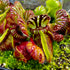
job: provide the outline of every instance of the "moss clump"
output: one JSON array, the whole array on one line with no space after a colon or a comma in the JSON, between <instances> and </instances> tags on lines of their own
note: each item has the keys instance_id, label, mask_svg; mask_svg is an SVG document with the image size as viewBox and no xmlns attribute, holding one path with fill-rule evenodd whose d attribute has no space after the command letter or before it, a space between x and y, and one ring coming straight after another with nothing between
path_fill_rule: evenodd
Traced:
<instances>
[{"instance_id":1,"label":"moss clump","mask_svg":"<svg viewBox=\"0 0 70 70\"><path fill-rule=\"evenodd\" d=\"M30 60L26 63L25 63L21 61L18 61L15 57L14 59L13 52L14 51L7 51L1 52L0 50L1 55L0 53L0 64L1 66L6 68L13 69L27 70L46 70L55 69L53 70L64 69L69 70L70 68L70 43L69 45L70 40L70 36L65 36L64 40L59 43L58 43L54 41L53 44L53 58L51 63L49 63L39 64L38 61Z\"/></svg>"}]
</instances>

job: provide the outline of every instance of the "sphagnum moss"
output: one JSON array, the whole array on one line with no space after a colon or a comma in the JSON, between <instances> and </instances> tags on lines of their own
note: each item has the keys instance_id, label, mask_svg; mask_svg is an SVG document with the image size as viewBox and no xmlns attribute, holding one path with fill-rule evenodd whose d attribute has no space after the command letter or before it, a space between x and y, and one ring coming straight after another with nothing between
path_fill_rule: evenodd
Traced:
<instances>
[{"instance_id":1,"label":"sphagnum moss","mask_svg":"<svg viewBox=\"0 0 70 70\"><path fill-rule=\"evenodd\" d=\"M57 69L62 69L60 70L64 69L69 70L70 68L70 53L69 49L70 51L70 46L67 45L69 45L70 37L67 39L66 40L67 36L66 36L63 41L62 41L59 43L58 43L54 41L53 44L53 58L51 63L39 64L38 61L30 60L26 63L25 63L21 61L18 61L15 57L14 59L13 52L14 51L7 51L1 52L0 50L1 55L0 53L0 65L3 67L11 69L17 69L24 70L22 69L27 70L47 70L52 69L56 70Z\"/></svg>"}]
</instances>

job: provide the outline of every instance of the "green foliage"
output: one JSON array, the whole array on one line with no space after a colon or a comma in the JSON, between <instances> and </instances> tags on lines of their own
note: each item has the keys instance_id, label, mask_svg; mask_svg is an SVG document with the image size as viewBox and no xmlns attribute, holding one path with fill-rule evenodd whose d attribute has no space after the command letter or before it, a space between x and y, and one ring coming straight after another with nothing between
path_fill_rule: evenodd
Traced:
<instances>
[{"instance_id":1,"label":"green foliage","mask_svg":"<svg viewBox=\"0 0 70 70\"><path fill-rule=\"evenodd\" d=\"M55 18L56 11L63 8L62 7L62 6L60 2L58 1L60 0L47 0L46 3L46 8L47 12L50 16Z\"/></svg>"},{"instance_id":2,"label":"green foliage","mask_svg":"<svg viewBox=\"0 0 70 70\"><path fill-rule=\"evenodd\" d=\"M35 15L39 15L46 14L46 8L45 7L41 5L41 6L36 7L36 9L34 11Z\"/></svg>"},{"instance_id":3,"label":"green foliage","mask_svg":"<svg viewBox=\"0 0 70 70\"><path fill-rule=\"evenodd\" d=\"M4 13L0 14L0 23L4 20L6 16L10 9L9 7Z\"/></svg>"},{"instance_id":4,"label":"green foliage","mask_svg":"<svg viewBox=\"0 0 70 70\"><path fill-rule=\"evenodd\" d=\"M51 56L52 56L49 51L48 47L49 47L47 43L48 37L46 41L46 36L47 36L49 35L45 35L40 29L39 33L40 31L41 41L42 45L45 55L47 59L47 61L49 61Z\"/></svg>"},{"instance_id":5,"label":"green foliage","mask_svg":"<svg viewBox=\"0 0 70 70\"><path fill-rule=\"evenodd\" d=\"M8 33L9 29L6 29L6 30L2 35L0 38L0 43L3 41Z\"/></svg>"}]
</instances>

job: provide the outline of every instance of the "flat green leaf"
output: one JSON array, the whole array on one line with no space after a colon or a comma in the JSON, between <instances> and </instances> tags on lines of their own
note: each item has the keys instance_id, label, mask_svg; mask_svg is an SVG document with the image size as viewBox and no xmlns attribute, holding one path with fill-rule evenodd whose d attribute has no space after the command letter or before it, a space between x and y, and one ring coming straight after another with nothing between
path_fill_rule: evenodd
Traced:
<instances>
[{"instance_id":1,"label":"flat green leaf","mask_svg":"<svg viewBox=\"0 0 70 70\"><path fill-rule=\"evenodd\" d=\"M9 29L6 29L6 30L2 35L0 38L0 43L3 41L8 33Z\"/></svg>"},{"instance_id":2,"label":"flat green leaf","mask_svg":"<svg viewBox=\"0 0 70 70\"><path fill-rule=\"evenodd\" d=\"M47 61L49 61L50 62L52 58L52 55L51 50L48 49L52 49L49 47L51 46L51 43L49 39L45 39L48 38L48 35L45 35L40 29L39 34L40 32L42 46L47 59ZM49 43L50 45L48 45ZM47 37L46 38L46 36L47 36Z\"/></svg>"},{"instance_id":3,"label":"flat green leaf","mask_svg":"<svg viewBox=\"0 0 70 70\"><path fill-rule=\"evenodd\" d=\"M9 7L3 14L0 14L0 22L5 18L10 9Z\"/></svg>"}]
</instances>

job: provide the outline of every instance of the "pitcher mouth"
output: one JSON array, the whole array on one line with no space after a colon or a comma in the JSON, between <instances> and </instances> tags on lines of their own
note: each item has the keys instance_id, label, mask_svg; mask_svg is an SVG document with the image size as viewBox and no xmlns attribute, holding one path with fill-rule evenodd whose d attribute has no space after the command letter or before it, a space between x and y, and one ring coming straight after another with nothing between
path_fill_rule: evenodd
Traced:
<instances>
[{"instance_id":1,"label":"pitcher mouth","mask_svg":"<svg viewBox=\"0 0 70 70\"><path fill-rule=\"evenodd\" d=\"M47 27L47 25L50 21L50 17L49 16L44 14L44 15L35 16L29 19L27 22L28 27L34 30L41 30Z\"/></svg>"},{"instance_id":2,"label":"pitcher mouth","mask_svg":"<svg viewBox=\"0 0 70 70\"><path fill-rule=\"evenodd\" d=\"M38 32L37 33L41 30L45 33L49 31L49 30L48 26L44 27L40 27L35 29L30 29L32 33Z\"/></svg>"}]
</instances>

